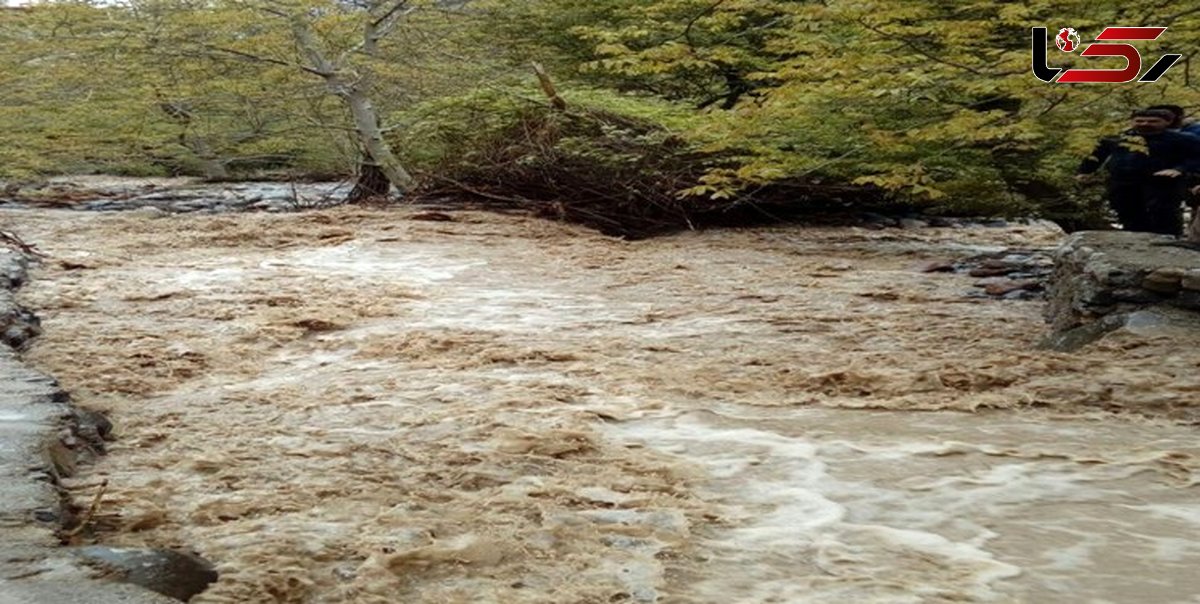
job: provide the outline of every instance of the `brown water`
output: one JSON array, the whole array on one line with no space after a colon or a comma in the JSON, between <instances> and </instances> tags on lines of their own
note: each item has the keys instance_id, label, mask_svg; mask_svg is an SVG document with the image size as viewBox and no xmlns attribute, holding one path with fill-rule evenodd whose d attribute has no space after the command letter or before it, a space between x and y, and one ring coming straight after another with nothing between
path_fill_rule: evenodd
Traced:
<instances>
[{"instance_id":1,"label":"brown water","mask_svg":"<svg viewBox=\"0 0 1200 604\"><path fill-rule=\"evenodd\" d=\"M219 564L223 578L198 602L1198 602L1200 550L1193 418L1200 398L1200 354L1193 335L1112 338L1074 355L1037 351L1040 303L965 299L971 278L914 272L918 263L1016 246L1053 245L1059 234L1043 227L906 231L786 228L698 233L636 243L613 241L578 229L520 218L466 213L450 224L408 220L406 213L341 209L312 214L168 217L40 212L7 212L6 225L55 256L24 294L48 330L28 357L63 380L82 403L110 411L122 434L109 457L75 482L84 497L102 476L111 482L100 519L104 540L118 545L190 546Z\"/></svg>"}]
</instances>

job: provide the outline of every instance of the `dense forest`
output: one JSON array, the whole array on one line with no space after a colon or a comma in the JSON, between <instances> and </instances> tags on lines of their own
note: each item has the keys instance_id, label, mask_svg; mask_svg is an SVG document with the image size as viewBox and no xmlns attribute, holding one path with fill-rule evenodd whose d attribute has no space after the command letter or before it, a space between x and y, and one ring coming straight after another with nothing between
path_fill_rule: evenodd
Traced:
<instances>
[{"instance_id":1,"label":"dense forest","mask_svg":"<svg viewBox=\"0 0 1200 604\"><path fill-rule=\"evenodd\" d=\"M867 200L943 213L1032 214L1068 221L1086 221L1097 193L1075 186L1069 175L1099 137L1122 129L1130 109L1156 103L1176 103L1200 114L1200 73L1189 59L1200 46L1200 6L1145 0L1120 3L1064 2L705 0L124 0L38 2L0 10L0 176L14 182L56 174L195 175L212 179L345 177L357 173L364 197L393 186L408 194L458 194L501 202L574 200L573 211L602 213L604 206L663 213L691 207L713 210L744 205L811 207ZM1089 43L1105 26L1169 26L1158 41L1136 43L1146 68L1166 52L1184 54L1184 59L1155 84L1043 84L1031 74L1030 27L1075 28ZM1121 67L1121 58L1083 58L1048 45L1051 66Z\"/></svg>"}]
</instances>

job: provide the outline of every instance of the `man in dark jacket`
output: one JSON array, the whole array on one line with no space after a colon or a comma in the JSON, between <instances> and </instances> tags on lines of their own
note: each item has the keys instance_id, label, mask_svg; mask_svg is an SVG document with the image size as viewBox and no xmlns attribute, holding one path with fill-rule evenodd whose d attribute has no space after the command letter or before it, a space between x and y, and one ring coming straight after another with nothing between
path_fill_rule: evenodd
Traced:
<instances>
[{"instance_id":1,"label":"man in dark jacket","mask_svg":"<svg viewBox=\"0 0 1200 604\"><path fill-rule=\"evenodd\" d=\"M1108 200L1125 230L1180 235L1183 225L1181 206L1186 195L1186 173L1200 172L1200 139L1170 130L1175 115L1166 110L1140 110L1133 113L1131 129L1117 137L1103 139L1092 153L1080 166L1076 178L1084 182L1104 164L1109 173Z\"/></svg>"},{"instance_id":2,"label":"man in dark jacket","mask_svg":"<svg viewBox=\"0 0 1200 604\"><path fill-rule=\"evenodd\" d=\"M1164 104L1160 105L1154 105L1146 108L1152 110L1165 110L1171 112L1173 116L1173 120L1169 128L1187 134L1195 136L1200 136L1200 122L1188 118L1182 106L1170 104Z\"/></svg>"}]
</instances>

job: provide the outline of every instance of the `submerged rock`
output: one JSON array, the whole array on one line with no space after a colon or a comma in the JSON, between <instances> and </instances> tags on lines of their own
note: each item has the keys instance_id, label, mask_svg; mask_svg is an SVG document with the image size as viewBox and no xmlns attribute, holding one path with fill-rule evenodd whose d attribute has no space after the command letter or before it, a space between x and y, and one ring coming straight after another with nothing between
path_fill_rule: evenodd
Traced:
<instances>
[{"instance_id":1,"label":"submerged rock","mask_svg":"<svg viewBox=\"0 0 1200 604\"><path fill-rule=\"evenodd\" d=\"M972 298L992 298L1012 300L1027 300L1040 298L1053 264L1049 250L1029 249L1004 249L976 255L958 261L936 260L917 266L915 270L925 273L949 272L964 273L980 279L974 286L983 290L967 292L966 296Z\"/></svg>"}]
</instances>

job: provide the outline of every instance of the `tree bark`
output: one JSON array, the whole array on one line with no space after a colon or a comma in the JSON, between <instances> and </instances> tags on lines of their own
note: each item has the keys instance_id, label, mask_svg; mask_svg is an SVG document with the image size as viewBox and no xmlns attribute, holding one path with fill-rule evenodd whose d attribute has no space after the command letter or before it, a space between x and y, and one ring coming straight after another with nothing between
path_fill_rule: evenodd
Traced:
<instances>
[{"instance_id":1,"label":"tree bark","mask_svg":"<svg viewBox=\"0 0 1200 604\"><path fill-rule=\"evenodd\" d=\"M365 150L368 161L363 164L374 163L390 182L402 192L410 191L415 184L415 180L396 157L378 125L378 117L373 105L365 93L352 87L342 95L351 112L359 139Z\"/></svg>"},{"instance_id":2,"label":"tree bark","mask_svg":"<svg viewBox=\"0 0 1200 604\"><path fill-rule=\"evenodd\" d=\"M379 125L378 114L366 92L369 78L363 75L350 82L341 73L338 65L328 59L321 47L319 39L303 15L297 15L292 18L292 34L300 49L312 64L311 71L321 76L331 92L343 100L351 114L355 125L356 133L363 150L364 160L360 166L360 179L365 175L374 173L368 166L376 166L389 182L403 193L414 188L415 180L394 154ZM380 33L368 27L364 44L370 44ZM372 188L377 187L377 183L360 183Z\"/></svg>"}]
</instances>

